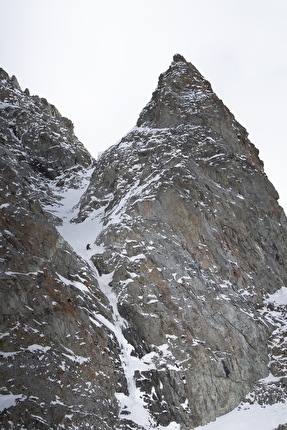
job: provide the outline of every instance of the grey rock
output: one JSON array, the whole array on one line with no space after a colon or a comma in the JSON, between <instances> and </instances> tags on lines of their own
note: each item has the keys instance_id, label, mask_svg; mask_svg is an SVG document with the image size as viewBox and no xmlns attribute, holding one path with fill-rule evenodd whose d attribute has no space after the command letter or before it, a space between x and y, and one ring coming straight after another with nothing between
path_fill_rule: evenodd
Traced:
<instances>
[{"instance_id":1,"label":"grey rock","mask_svg":"<svg viewBox=\"0 0 287 430\"><path fill-rule=\"evenodd\" d=\"M118 406L114 394L114 387L108 382L112 378L115 384L122 384L121 370L116 368L118 357L116 341L110 333L94 323L94 314L101 313L108 319L112 319L109 303L99 288L93 272L75 253L60 235L55 226L62 221L48 213L44 207L60 205L55 190L69 185L76 189L79 185L81 176L92 163L91 156L73 134L72 123L59 115L57 110L42 99L22 92L14 79L9 79L8 75L1 71L1 95L6 95L0 100L1 124L0 136L1 144L0 170L1 174L0 206L1 246L0 300L1 328L1 391L4 396L0 402L15 395L15 405L1 410L1 428L73 428L77 425L92 427L94 422L105 420L98 429L112 428Z\"/></svg>"},{"instance_id":2,"label":"grey rock","mask_svg":"<svg viewBox=\"0 0 287 430\"><path fill-rule=\"evenodd\" d=\"M105 247L103 254L94 256L97 268L100 260L106 271L114 272L112 284L119 297L119 310L130 326L125 334L134 348L135 354L141 357L167 343L172 354L162 360L156 371L144 376L144 384L156 391L160 380L167 404L164 414L156 413L154 401L150 399L149 406L161 425L174 420L184 428L205 423L235 407L258 379L269 374L268 339L273 328L262 320L258 310L263 304L264 297L284 285L286 277L286 217L277 202L278 194L266 176L257 150L249 140L246 130L236 122L233 116L212 91L210 86L193 66L177 56L169 70L160 77L158 86L150 102L140 115L137 125L121 142L104 153L97 164L89 187L81 202L80 220L102 205L105 227L96 241ZM169 370L173 362L182 363L177 370ZM190 409L186 410L183 398L187 399ZM143 377L138 373L139 385Z\"/></svg>"},{"instance_id":3,"label":"grey rock","mask_svg":"<svg viewBox=\"0 0 287 430\"><path fill-rule=\"evenodd\" d=\"M2 394L18 399L1 413L2 428L47 428L150 429L176 422L184 430L206 423L236 407L250 391L260 404L269 404L286 399L286 367L284 357L286 346L283 321L286 309L266 301L267 297L286 284L287 223L285 215L278 203L278 194L264 172L263 164L247 133L212 90L211 86L193 66L177 53L168 70L160 76L159 84L132 131L95 161L73 134L73 124L44 99L22 92L18 84L1 69L0 107L1 235L1 320ZM62 228L64 224L75 231L90 225L89 250L81 238L82 248L80 253ZM129 403L131 395L136 393L145 420L140 423ZM64 213L63 201L68 191L77 194L73 208ZM271 371L279 378L275 385L257 382ZM87 188L86 182L93 168Z\"/></svg>"}]
</instances>

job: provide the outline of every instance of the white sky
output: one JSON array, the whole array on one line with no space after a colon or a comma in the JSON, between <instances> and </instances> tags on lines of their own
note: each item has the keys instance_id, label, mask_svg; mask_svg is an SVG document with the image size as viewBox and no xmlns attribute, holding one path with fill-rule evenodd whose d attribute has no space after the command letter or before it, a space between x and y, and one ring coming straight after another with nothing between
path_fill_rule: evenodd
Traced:
<instances>
[{"instance_id":1,"label":"white sky","mask_svg":"<svg viewBox=\"0 0 287 430\"><path fill-rule=\"evenodd\" d=\"M75 125L75 133L94 156L116 142L134 126L141 110L150 99L153 91L156 87L159 74L167 69L175 53L179 53L196 66L206 79L210 81L214 90L232 112L238 121L247 128L251 140L259 150L268 176L280 195L280 202L287 212L286 136L287 62L287 0L85 0L0 0L1 19L0 34L0 66L10 74L16 75L22 89L29 88L30 92L46 98L60 110L61 114L71 119Z\"/></svg>"}]
</instances>

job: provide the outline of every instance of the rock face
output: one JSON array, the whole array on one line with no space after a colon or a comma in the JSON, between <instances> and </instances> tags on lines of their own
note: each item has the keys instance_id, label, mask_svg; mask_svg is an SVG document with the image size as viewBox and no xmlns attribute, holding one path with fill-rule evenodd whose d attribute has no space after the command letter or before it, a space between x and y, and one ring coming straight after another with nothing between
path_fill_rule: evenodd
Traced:
<instances>
[{"instance_id":1,"label":"rock face","mask_svg":"<svg viewBox=\"0 0 287 430\"><path fill-rule=\"evenodd\" d=\"M1 173L0 208L1 240L1 300L1 425L1 429L20 428L31 429L68 428L73 421L74 428L99 421L99 411L106 424L101 428L112 428L117 404L112 387L107 389L110 380L115 380L113 369L117 361L117 346L111 346L112 340L108 332L101 330L99 325L92 323L89 316L98 311L107 318L111 319L108 301L99 289L94 274L64 240L55 227L62 220L54 218L44 210L44 206L60 204L58 195L53 191L69 186L81 190L82 178L91 167L91 157L73 134L72 123L60 115L55 108L42 99L31 97L20 90L18 85L1 69L0 111L1 131L0 137L1 145L0 169Z\"/></svg>"},{"instance_id":2,"label":"rock face","mask_svg":"<svg viewBox=\"0 0 287 430\"><path fill-rule=\"evenodd\" d=\"M263 164L246 131L213 92L210 85L195 68L180 55L176 55L169 69L160 76L158 86L139 118L136 127L95 162L73 134L72 124L44 100L21 91L16 79L1 71L0 109L1 133L1 263L2 367L4 376L1 399L4 406L1 417L3 428L94 428L99 430L114 429L190 429L210 421L232 409L252 390L259 403L281 401L286 397L286 383L284 307L275 305L271 298L286 285L287 222L283 210L278 204L278 194L264 173ZM272 386L256 382L270 373L278 378Z\"/></svg>"}]
</instances>

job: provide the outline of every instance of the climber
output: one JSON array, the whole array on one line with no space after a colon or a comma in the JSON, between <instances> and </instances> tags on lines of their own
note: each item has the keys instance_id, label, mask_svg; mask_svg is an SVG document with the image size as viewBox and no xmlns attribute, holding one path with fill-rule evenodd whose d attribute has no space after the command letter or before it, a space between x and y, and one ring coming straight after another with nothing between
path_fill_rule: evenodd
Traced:
<instances>
[{"instance_id":1,"label":"climber","mask_svg":"<svg viewBox=\"0 0 287 430\"><path fill-rule=\"evenodd\" d=\"M87 244L86 247L87 250L90 250L91 249L90 244Z\"/></svg>"}]
</instances>

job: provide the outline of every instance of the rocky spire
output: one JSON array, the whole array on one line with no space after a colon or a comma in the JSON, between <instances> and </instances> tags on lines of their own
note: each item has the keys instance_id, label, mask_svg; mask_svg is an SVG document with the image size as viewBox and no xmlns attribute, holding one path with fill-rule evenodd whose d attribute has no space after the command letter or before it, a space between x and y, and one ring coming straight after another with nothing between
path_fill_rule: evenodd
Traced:
<instances>
[{"instance_id":1,"label":"rocky spire","mask_svg":"<svg viewBox=\"0 0 287 430\"><path fill-rule=\"evenodd\" d=\"M157 88L154 92L150 103L145 107L141 113L137 123L138 126L145 126L157 128L170 128L186 122L187 121L197 124L199 120L199 114L203 112L212 103L214 96L210 83L206 81L196 68L192 64L187 62L181 54L175 54L168 70L164 73L160 75Z\"/></svg>"},{"instance_id":2,"label":"rocky spire","mask_svg":"<svg viewBox=\"0 0 287 430\"><path fill-rule=\"evenodd\" d=\"M246 131L213 92L210 85L192 65L177 54L169 69L160 76L158 86L151 100L142 112L136 127L99 159L88 189L82 197L78 220L89 219L95 211L103 213L103 228L95 243L101 250L90 257L100 274L107 276L112 273L111 285L118 296L117 307L129 326L123 333L133 347L133 356L146 357L152 350L157 358L158 349L168 341L170 356L166 356L153 371L135 372L136 384L147 399L150 392L155 392L158 404L152 400L147 400L148 408L159 424L167 426L174 418L186 430L211 420L235 407L243 396L254 387L254 381L268 375L268 327L261 322L259 308L268 294L283 286L286 273L283 262L286 255L287 234L286 219L277 201L278 194L266 176L256 148L248 139ZM123 402L127 418L133 414Z\"/></svg>"},{"instance_id":3,"label":"rocky spire","mask_svg":"<svg viewBox=\"0 0 287 430\"><path fill-rule=\"evenodd\" d=\"M191 63L186 61L184 57L179 54L175 54L172 62L168 70L160 75L157 88L153 93L151 100L142 111L137 122L137 126L154 129L176 129L177 127L194 128L196 127L204 133L208 130L216 134L225 141L227 146L234 152L243 152L246 157L262 171L263 163L258 157L258 151L248 139L248 134L245 128L237 122L234 116L213 91L211 85Z\"/></svg>"}]
</instances>

